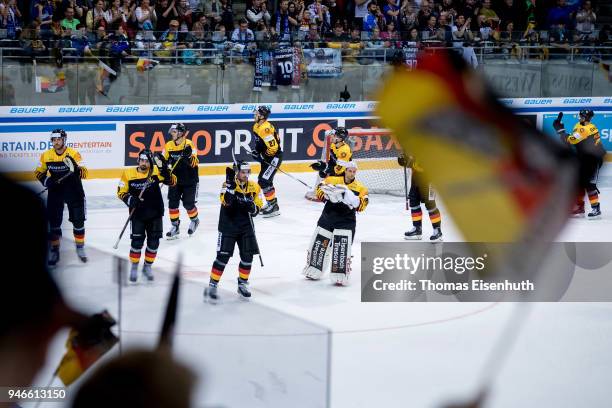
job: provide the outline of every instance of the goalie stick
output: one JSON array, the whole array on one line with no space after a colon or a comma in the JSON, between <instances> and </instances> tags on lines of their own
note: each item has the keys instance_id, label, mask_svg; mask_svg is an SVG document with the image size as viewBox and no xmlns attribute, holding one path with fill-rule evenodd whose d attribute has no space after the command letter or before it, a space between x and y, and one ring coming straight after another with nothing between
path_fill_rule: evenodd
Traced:
<instances>
[{"instance_id":1,"label":"goalie stick","mask_svg":"<svg viewBox=\"0 0 612 408\"><path fill-rule=\"evenodd\" d=\"M311 189L311 186L310 186L306 183L298 178L284 171L277 166L267 161L262 158L260 158L261 161L266 164L276 169L280 172L295 180L305 186L309 189ZM253 152L249 149L245 147L245 149L251 156ZM232 154L233 156L233 152L232 150Z\"/></svg>"}]
</instances>

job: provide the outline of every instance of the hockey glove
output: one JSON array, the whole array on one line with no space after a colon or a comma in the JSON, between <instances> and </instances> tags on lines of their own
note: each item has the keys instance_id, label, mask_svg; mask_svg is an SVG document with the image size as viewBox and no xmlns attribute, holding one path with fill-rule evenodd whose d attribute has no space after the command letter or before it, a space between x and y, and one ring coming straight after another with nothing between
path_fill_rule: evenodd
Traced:
<instances>
[{"instance_id":1,"label":"hockey glove","mask_svg":"<svg viewBox=\"0 0 612 408\"><path fill-rule=\"evenodd\" d=\"M232 191L236 189L235 173L234 169L229 167L226 167L226 187L227 189Z\"/></svg>"},{"instance_id":2,"label":"hockey glove","mask_svg":"<svg viewBox=\"0 0 612 408\"><path fill-rule=\"evenodd\" d=\"M127 206L131 209L137 208L138 207L142 204L143 200L136 196L129 193L126 197L125 202Z\"/></svg>"},{"instance_id":3,"label":"hockey glove","mask_svg":"<svg viewBox=\"0 0 612 408\"><path fill-rule=\"evenodd\" d=\"M399 165L403 167L407 167L407 163L406 159L404 155L400 154L397 159Z\"/></svg>"},{"instance_id":4,"label":"hockey glove","mask_svg":"<svg viewBox=\"0 0 612 408\"><path fill-rule=\"evenodd\" d=\"M47 177L43 180L42 184L49 189L53 189L54 188L59 184L56 180L51 177Z\"/></svg>"},{"instance_id":5,"label":"hockey glove","mask_svg":"<svg viewBox=\"0 0 612 408\"><path fill-rule=\"evenodd\" d=\"M325 170L327 166L327 163L321 160L311 164L310 166L312 169L320 172Z\"/></svg>"},{"instance_id":6,"label":"hockey glove","mask_svg":"<svg viewBox=\"0 0 612 408\"><path fill-rule=\"evenodd\" d=\"M359 196L355 194L352 190L349 189L344 186L345 190L343 197L342 202L352 209L356 208L360 205L360 201Z\"/></svg>"},{"instance_id":7,"label":"hockey glove","mask_svg":"<svg viewBox=\"0 0 612 408\"><path fill-rule=\"evenodd\" d=\"M246 211L253 216L257 215L258 210L256 205L253 200L247 197L240 197L239 196L238 201L240 208Z\"/></svg>"},{"instance_id":8,"label":"hockey glove","mask_svg":"<svg viewBox=\"0 0 612 408\"><path fill-rule=\"evenodd\" d=\"M191 146L187 145L183 150L181 154L181 157L188 160L191 158L193 152Z\"/></svg>"},{"instance_id":9,"label":"hockey glove","mask_svg":"<svg viewBox=\"0 0 612 408\"><path fill-rule=\"evenodd\" d=\"M189 157L189 160L190 166L194 168L198 167L199 162L197 156L193 155Z\"/></svg>"},{"instance_id":10,"label":"hockey glove","mask_svg":"<svg viewBox=\"0 0 612 408\"><path fill-rule=\"evenodd\" d=\"M562 122L563 112L559 112L558 116L553 123L553 127L557 132L558 133L564 132L565 130L564 126Z\"/></svg>"}]
</instances>

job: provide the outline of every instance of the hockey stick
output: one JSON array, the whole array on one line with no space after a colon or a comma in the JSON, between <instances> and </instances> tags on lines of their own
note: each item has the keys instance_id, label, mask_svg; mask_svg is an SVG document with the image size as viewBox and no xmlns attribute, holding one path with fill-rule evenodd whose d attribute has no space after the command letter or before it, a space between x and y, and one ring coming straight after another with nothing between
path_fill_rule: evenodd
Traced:
<instances>
[{"instance_id":1,"label":"hockey stick","mask_svg":"<svg viewBox=\"0 0 612 408\"><path fill-rule=\"evenodd\" d=\"M131 220L136 209L134 206L130 211L128 218L125 223L113 247L114 249L118 249L119 243L125 231ZM147 181L141 190L138 199L140 201L145 191L151 184L151 176L153 172L153 165L152 160L150 160L150 166L147 177Z\"/></svg>"},{"instance_id":2,"label":"hockey stick","mask_svg":"<svg viewBox=\"0 0 612 408\"><path fill-rule=\"evenodd\" d=\"M407 166L403 166L404 174L405 194L405 200L406 210L409 211L410 209L409 200L408 181Z\"/></svg>"},{"instance_id":3,"label":"hockey stick","mask_svg":"<svg viewBox=\"0 0 612 408\"><path fill-rule=\"evenodd\" d=\"M258 255L260 262L261 267L264 267L264 265L260 251L256 235L256 233L253 220L251 214L247 212L252 229L254 236L255 242L257 249ZM237 168L237 161L234 154L233 147L231 151L233 162L236 166ZM248 178L247 180L247 188L248 186Z\"/></svg>"},{"instance_id":4,"label":"hockey stick","mask_svg":"<svg viewBox=\"0 0 612 408\"><path fill-rule=\"evenodd\" d=\"M59 184L68 177L73 174L74 174L75 169L74 167L74 163L66 156L63 160L64 164L69 168L69 172L57 180L57 184ZM49 189L49 187L45 187L43 190L38 193L38 195L41 195Z\"/></svg>"},{"instance_id":5,"label":"hockey stick","mask_svg":"<svg viewBox=\"0 0 612 408\"><path fill-rule=\"evenodd\" d=\"M300 179L284 171L277 166L274 165L267 161L262 158L260 158L261 162L262 162L276 169L280 172L297 181L306 187L310 190L311 190L311 186L310 186L306 183ZM247 148L244 149L251 155L252 155L252 151Z\"/></svg>"}]
</instances>

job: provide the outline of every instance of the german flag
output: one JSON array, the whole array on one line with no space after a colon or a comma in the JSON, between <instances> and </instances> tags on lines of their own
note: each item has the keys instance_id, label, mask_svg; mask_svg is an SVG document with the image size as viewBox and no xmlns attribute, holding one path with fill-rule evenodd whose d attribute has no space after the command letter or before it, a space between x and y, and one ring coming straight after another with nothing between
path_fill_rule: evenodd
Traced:
<instances>
[{"instance_id":1,"label":"german flag","mask_svg":"<svg viewBox=\"0 0 612 408\"><path fill-rule=\"evenodd\" d=\"M417 69L410 71L398 69L386 81L378 97L377 113L383 127L391 128L407 156L414 156L425 170L424 175L417 180L424 192L431 182L444 201L446 209L468 242L483 242L530 243L525 249L531 249L533 255L547 247L563 226L572 204L577 183L577 164L571 152L559 142L530 127L499 103L486 86L484 78L466 67L461 57L453 53L438 52L432 55L419 55ZM536 240L543 245L530 246Z\"/></svg>"},{"instance_id":2,"label":"german flag","mask_svg":"<svg viewBox=\"0 0 612 408\"><path fill-rule=\"evenodd\" d=\"M110 327L114 326L116 322L107 311L93 316L81 327L71 330L66 345L67 350L56 370L56 373L66 387L78 379L81 375L108 351L118 342L118 338L110 331Z\"/></svg>"}]
</instances>

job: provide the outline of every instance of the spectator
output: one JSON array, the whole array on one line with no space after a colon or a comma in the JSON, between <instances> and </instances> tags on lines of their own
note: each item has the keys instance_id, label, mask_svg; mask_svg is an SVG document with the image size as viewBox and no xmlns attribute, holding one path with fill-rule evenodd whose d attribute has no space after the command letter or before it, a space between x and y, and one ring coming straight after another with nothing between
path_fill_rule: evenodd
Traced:
<instances>
[{"instance_id":1,"label":"spectator","mask_svg":"<svg viewBox=\"0 0 612 408\"><path fill-rule=\"evenodd\" d=\"M213 63L220 64L224 55L225 55L225 51L229 46L227 39L225 26L219 23L215 27L215 31L213 32L212 39L213 46L217 51L216 55L214 59Z\"/></svg>"},{"instance_id":2,"label":"spectator","mask_svg":"<svg viewBox=\"0 0 612 408\"><path fill-rule=\"evenodd\" d=\"M163 57L177 57L179 56L178 52L188 47L188 43L187 32L179 32L180 25L178 20L171 20L169 24L169 29L162 33L159 39L161 46L161 50L156 52L156 55Z\"/></svg>"},{"instance_id":3,"label":"spectator","mask_svg":"<svg viewBox=\"0 0 612 408\"><path fill-rule=\"evenodd\" d=\"M157 16L154 9L150 5L150 0L141 0L140 6L135 9L134 15L138 25L138 29L143 29L143 23L148 22L154 29L156 26Z\"/></svg>"},{"instance_id":4,"label":"spectator","mask_svg":"<svg viewBox=\"0 0 612 408\"><path fill-rule=\"evenodd\" d=\"M432 9L428 0L422 0L421 4L420 9L417 15L418 26L420 31L425 31L429 23L430 17L434 16L435 17L432 13Z\"/></svg>"},{"instance_id":5,"label":"spectator","mask_svg":"<svg viewBox=\"0 0 612 408\"><path fill-rule=\"evenodd\" d=\"M28 27L22 34L20 39L22 48L26 57L33 59L47 54L47 49L42 39L40 29L40 25L38 21L33 21ZM31 72L30 70L27 71Z\"/></svg>"},{"instance_id":6,"label":"spectator","mask_svg":"<svg viewBox=\"0 0 612 408\"><path fill-rule=\"evenodd\" d=\"M312 21L320 25L326 18L329 19L329 15L324 15L329 12L326 7L322 4L322 0L314 0L307 8L310 14Z\"/></svg>"},{"instance_id":7,"label":"spectator","mask_svg":"<svg viewBox=\"0 0 612 408\"><path fill-rule=\"evenodd\" d=\"M298 39L299 38L305 35L309 30L310 24L314 23L311 17L311 12L307 9L305 9L300 16L299 20L300 24L298 35Z\"/></svg>"},{"instance_id":8,"label":"spectator","mask_svg":"<svg viewBox=\"0 0 612 408\"><path fill-rule=\"evenodd\" d=\"M372 1L368 6L368 14L364 17L363 22L363 31L370 33L374 27L378 27L380 29L384 24L384 16L381 12L376 3Z\"/></svg>"},{"instance_id":9,"label":"spectator","mask_svg":"<svg viewBox=\"0 0 612 408\"><path fill-rule=\"evenodd\" d=\"M159 49L161 45L158 43L151 25L148 23L143 24L143 30L138 32L135 37L135 46L139 55L144 56L151 57L155 51Z\"/></svg>"},{"instance_id":10,"label":"spectator","mask_svg":"<svg viewBox=\"0 0 612 408\"><path fill-rule=\"evenodd\" d=\"M123 0L122 11L123 18L126 23L125 25L121 25L128 34L130 38L133 38L135 33L138 31L138 25L135 14L136 4L134 0Z\"/></svg>"},{"instance_id":11,"label":"spectator","mask_svg":"<svg viewBox=\"0 0 612 408\"><path fill-rule=\"evenodd\" d=\"M443 0L441 4L439 5L438 10L438 14L441 14L442 12L446 12L449 17L448 22L449 20L449 24L454 24L454 20L456 17L458 13L453 4L453 0Z\"/></svg>"},{"instance_id":12,"label":"spectator","mask_svg":"<svg viewBox=\"0 0 612 408\"><path fill-rule=\"evenodd\" d=\"M94 408L128 406L132 408L159 407L188 408L192 406L191 401L196 378L192 371L182 364L177 363L170 354L159 351L131 351L121 356L108 361L85 380L77 392L72 403L72 408Z\"/></svg>"},{"instance_id":13,"label":"spectator","mask_svg":"<svg viewBox=\"0 0 612 408\"><path fill-rule=\"evenodd\" d=\"M13 40L17 38L20 31L21 33L21 25L18 19L17 15L15 11L16 7L12 8L10 4L3 7L0 11L0 28L7 30L6 31L6 38Z\"/></svg>"},{"instance_id":14,"label":"spectator","mask_svg":"<svg viewBox=\"0 0 612 408\"><path fill-rule=\"evenodd\" d=\"M51 24L55 9L53 0L36 0L34 8L33 18L39 21L41 31L50 29Z\"/></svg>"},{"instance_id":15,"label":"spectator","mask_svg":"<svg viewBox=\"0 0 612 408\"><path fill-rule=\"evenodd\" d=\"M512 22L514 27L516 22L521 21L521 14L515 4L514 0L504 0L496 9L497 13L501 20L499 26L505 29L507 26L508 22ZM518 0L521 1L525 0Z\"/></svg>"},{"instance_id":16,"label":"spectator","mask_svg":"<svg viewBox=\"0 0 612 408\"><path fill-rule=\"evenodd\" d=\"M255 41L254 33L249 27L248 21L243 17L239 22L239 26L234 30L231 36L231 40L235 45L237 44L236 50L241 54L247 56L249 49L255 48L254 39Z\"/></svg>"},{"instance_id":17,"label":"spectator","mask_svg":"<svg viewBox=\"0 0 612 408\"><path fill-rule=\"evenodd\" d=\"M411 0L403 0L402 7L401 5L399 18L400 22L399 26L401 31L408 33L413 28L418 26L417 21L417 15L412 4Z\"/></svg>"},{"instance_id":18,"label":"spectator","mask_svg":"<svg viewBox=\"0 0 612 408\"><path fill-rule=\"evenodd\" d=\"M347 55L347 61L356 61L356 57L360 54L361 49L363 46L361 35L361 30L356 27L353 27L350 32L350 34L345 55Z\"/></svg>"},{"instance_id":19,"label":"spectator","mask_svg":"<svg viewBox=\"0 0 612 408\"><path fill-rule=\"evenodd\" d=\"M444 11L440 13L439 21L438 38L443 41L444 41L445 45L451 47L453 38L452 31L453 31L450 24L448 12Z\"/></svg>"},{"instance_id":20,"label":"spectator","mask_svg":"<svg viewBox=\"0 0 612 408\"><path fill-rule=\"evenodd\" d=\"M494 31L491 27L491 23L487 19L485 15L480 14L478 16L477 25L478 33L478 38L483 41L493 41L494 39L493 35Z\"/></svg>"},{"instance_id":21,"label":"spectator","mask_svg":"<svg viewBox=\"0 0 612 408\"><path fill-rule=\"evenodd\" d=\"M474 40L474 36L470 28L471 24L471 18L466 19L463 14L459 14L456 18L452 33L453 44L458 47L463 47L465 43L470 43Z\"/></svg>"},{"instance_id":22,"label":"spectator","mask_svg":"<svg viewBox=\"0 0 612 408\"><path fill-rule=\"evenodd\" d=\"M156 27L158 31L164 31L168 30L170 21L178 19L178 14L176 8L176 0L159 0L156 5L157 25Z\"/></svg>"},{"instance_id":23,"label":"spectator","mask_svg":"<svg viewBox=\"0 0 612 408\"><path fill-rule=\"evenodd\" d=\"M75 49L73 52L75 56L83 58L86 55L91 55L90 42L87 33L87 28L85 24L79 23L73 32L71 39L71 47Z\"/></svg>"},{"instance_id":24,"label":"spectator","mask_svg":"<svg viewBox=\"0 0 612 408\"><path fill-rule=\"evenodd\" d=\"M430 15L429 20L428 18L427 26L422 31L421 36L423 40L439 40L438 36L438 32L437 19L434 15Z\"/></svg>"},{"instance_id":25,"label":"spectator","mask_svg":"<svg viewBox=\"0 0 612 408\"><path fill-rule=\"evenodd\" d=\"M291 0L288 4L288 15L297 22L296 30L298 26L299 28L300 20L298 16L299 14L296 7L296 3L292 1Z\"/></svg>"},{"instance_id":26,"label":"spectator","mask_svg":"<svg viewBox=\"0 0 612 408\"><path fill-rule=\"evenodd\" d=\"M576 29L578 38L582 40L586 40L591 36L594 31L596 18L596 15L592 9L591 0L586 0L583 4L581 8L576 15Z\"/></svg>"},{"instance_id":27,"label":"spectator","mask_svg":"<svg viewBox=\"0 0 612 408\"><path fill-rule=\"evenodd\" d=\"M271 17L268 11L267 12L266 0L253 0L253 4L246 12L246 17L248 21L248 27L250 31L257 27L257 24L262 20L266 25L271 21Z\"/></svg>"},{"instance_id":28,"label":"spectator","mask_svg":"<svg viewBox=\"0 0 612 408\"><path fill-rule=\"evenodd\" d=\"M309 31L304 40L304 48L320 48L323 46L321 36L319 32L317 24L310 24Z\"/></svg>"},{"instance_id":29,"label":"spectator","mask_svg":"<svg viewBox=\"0 0 612 408\"><path fill-rule=\"evenodd\" d=\"M395 0L386 0L387 2L383 8L383 12L386 23L393 21L396 27L399 27L399 22L400 6L399 8Z\"/></svg>"},{"instance_id":30,"label":"spectator","mask_svg":"<svg viewBox=\"0 0 612 408\"><path fill-rule=\"evenodd\" d=\"M193 24L193 12L187 0L178 0L178 3L175 8L178 15L178 20L180 24L180 31L189 31Z\"/></svg>"},{"instance_id":31,"label":"spectator","mask_svg":"<svg viewBox=\"0 0 612 408\"><path fill-rule=\"evenodd\" d=\"M234 18L232 5L230 0L220 0L221 2L222 11L221 20L222 24L226 27L226 31L233 30L234 26Z\"/></svg>"},{"instance_id":32,"label":"spectator","mask_svg":"<svg viewBox=\"0 0 612 408\"><path fill-rule=\"evenodd\" d=\"M491 7L491 0L483 0L482 8L481 6L480 10L479 15L483 15L485 17L485 21L493 28L491 29L497 29L499 26L500 19L495 11Z\"/></svg>"},{"instance_id":33,"label":"spectator","mask_svg":"<svg viewBox=\"0 0 612 408\"><path fill-rule=\"evenodd\" d=\"M278 11L273 17L271 22L271 26L275 28L275 31L278 35L281 40L289 40L291 36L293 30L297 29L298 25L298 21L289 15L289 0L281 0Z\"/></svg>"},{"instance_id":34,"label":"spectator","mask_svg":"<svg viewBox=\"0 0 612 408\"><path fill-rule=\"evenodd\" d=\"M477 17L479 13L479 8L476 4L476 0L466 0L463 8L458 12L464 15L465 19L471 19L472 24L471 28L473 31L476 27Z\"/></svg>"},{"instance_id":35,"label":"spectator","mask_svg":"<svg viewBox=\"0 0 612 408\"><path fill-rule=\"evenodd\" d=\"M355 6L354 7L354 15L353 19L352 26L357 27L363 27L363 21L367 14L368 14L369 4L372 0L350 0L354 2Z\"/></svg>"},{"instance_id":36,"label":"spectator","mask_svg":"<svg viewBox=\"0 0 612 408\"><path fill-rule=\"evenodd\" d=\"M127 27L127 20L125 19L124 12L121 6L121 0L113 0L111 5L105 13L105 19L107 24L111 30L116 30L119 26L123 26L125 30Z\"/></svg>"},{"instance_id":37,"label":"spectator","mask_svg":"<svg viewBox=\"0 0 612 408\"><path fill-rule=\"evenodd\" d=\"M557 0L557 5L549 10L546 21L547 27L550 29L555 29L555 26L558 26L558 24L562 24L564 27L569 25L571 21L571 17L572 9L566 5L566 0Z\"/></svg>"},{"instance_id":38,"label":"spectator","mask_svg":"<svg viewBox=\"0 0 612 408\"><path fill-rule=\"evenodd\" d=\"M78 19L74 18L74 9L71 7L67 7L65 11L65 17L61 22L61 24L62 28L70 32L70 33L78 31L77 30L77 26L80 25L80 21Z\"/></svg>"},{"instance_id":39,"label":"spectator","mask_svg":"<svg viewBox=\"0 0 612 408\"><path fill-rule=\"evenodd\" d=\"M203 0L203 14L211 21L215 24L221 23L222 18L221 13L222 15L222 8L220 0Z\"/></svg>"},{"instance_id":40,"label":"spectator","mask_svg":"<svg viewBox=\"0 0 612 408\"><path fill-rule=\"evenodd\" d=\"M502 49L502 52L507 59L510 56L520 59L521 57L521 49L519 46L520 36L517 31L514 30L514 24L511 20L506 23L505 29L500 34L500 45Z\"/></svg>"},{"instance_id":41,"label":"spectator","mask_svg":"<svg viewBox=\"0 0 612 408\"><path fill-rule=\"evenodd\" d=\"M93 31L97 29L101 25L106 27L105 12L105 0L97 0L93 9L88 11L86 18L86 23L88 30Z\"/></svg>"},{"instance_id":42,"label":"spectator","mask_svg":"<svg viewBox=\"0 0 612 408\"><path fill-rule=\"evenodd\" d=\"M380 33L380 38L384 40L387 47L401 47L400 37L400 33L396 30L394 21L391 21L386 24L385 31Z\"/></svg>"},{"instance_id":43,"label":"spectator","mask_svg":"<svg viewBox=\"0 0 612 408\"><path fill-rule=\"evenodd\" d=\"M564 58L568 55L571 49L570 40L570 36L568 31L564 23L558 23L552 27L549 31L548 37L550 46L549 54L549 58L555 59Z\"/></svg>"},{"instance_id":44,"label":"spectator","mask_svg":"<svg viewBox=\"0 0 612 408\"><path fill-rule=\"evenodd\" d=\"M609 42L612 41L612 29L610 25L606 24L600 30L598 34L598 45L609 45Z\"/></svg>"},{"instance_id":45,"label":"spectator","mask_svg":"<svg viewBox=\"0 0 612 408\"><path fill-rule=\"evenodd\" d=\"M65 10L69 7L73 7L75 17L81 21L85 20L87 13L89 9L88 4L88 0L63 0L62 5L62 9ZM11 0L12 2L17 1L15 0Z\"/></svg>"},{"instance_id":46,"label":"spectator","mask_svg":"<svg viewBox=\"0 0 612 408\"><path fill-rule=\"evenodd\" d=\"M331 48L342 48L342 43L347 42L347 37L344 31L344 28L341 22L337 22L334 26L332 33L327 37L330 43L338 44L336 46L332 46L328 44Z\"/></svg>"},{"instance_id":47,"label":"spectator","mask_svg":"<svg viewBox=\"0 0 612 408\"><path fill-rule=\"evenodd\" d=\"M409 42L420 43L421 39L418 29L416 27L412 27L408 32L407 34L406 41Z\"/></svg>"}]
</instances>

